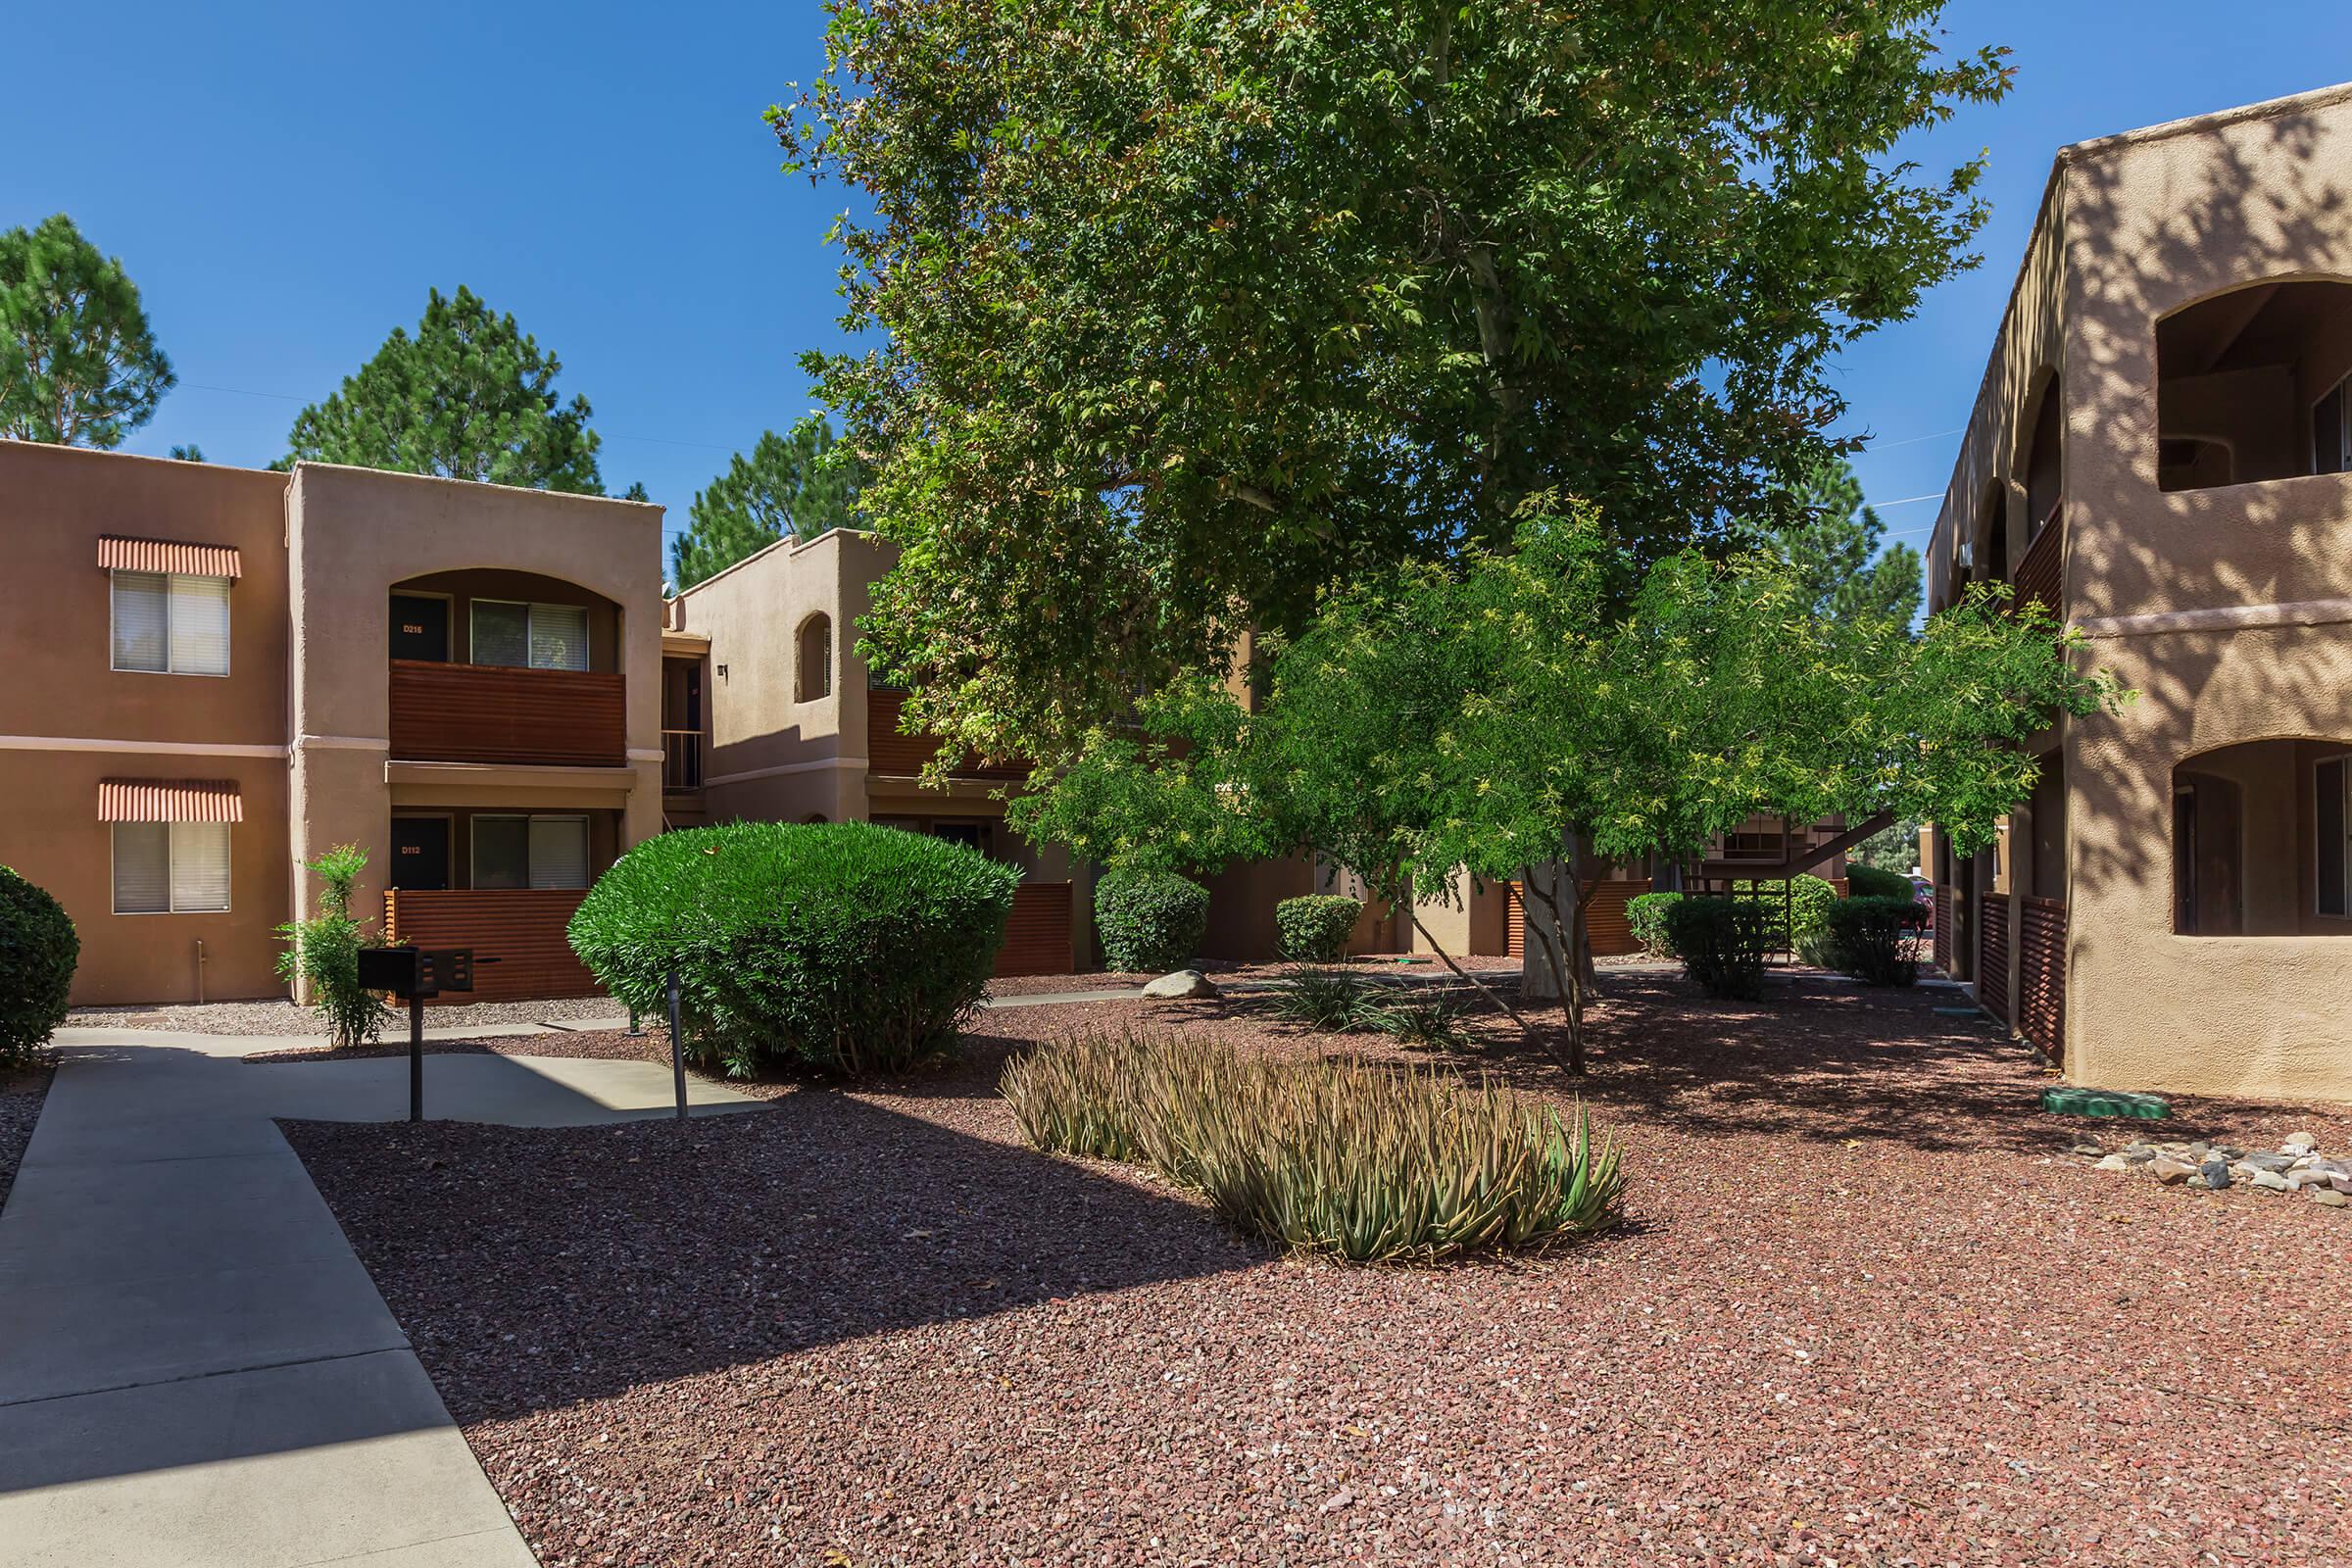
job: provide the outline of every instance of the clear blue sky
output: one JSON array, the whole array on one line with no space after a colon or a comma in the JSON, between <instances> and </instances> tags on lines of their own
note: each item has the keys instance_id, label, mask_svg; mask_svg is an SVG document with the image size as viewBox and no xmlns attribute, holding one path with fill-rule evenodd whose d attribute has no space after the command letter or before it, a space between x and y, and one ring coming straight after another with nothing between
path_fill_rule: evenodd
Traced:
<instances>
[{"instance_id":1,"label":"clear blue sky","mask_svg":"<svg viewBox=\"0 0 2352 1568\"><path fill-rule=\"evenodd\" d=\"M680 525L692 493L767 427L782 428L812 407L797 354L836 343L835 261L820 237L844 197L784 173L760 111L818 69L821 11L811 0L758 6L454 5L35 8L11 19L16 65L0 102L0 228L64 211L130 269L182 383L125 449L152 454L193 440L216 462L260 466L281 455L292 415L358 367L396 324L416 322L428 286L469 285L563 358L562 389L590 397L612 489L641 478ZM1930 296L1917 318L1854 349L1838 372L1856 418L1880 443L1857 464L1874 502L1940 492L2054 149L2067 142L2321 85L2352 71L2352 14L2340 1L1958 0L1944 14L1954 43L2006 42L2020 71L2013 96L1923 138L1915 153L1931 166L1989 148L1984 266ZM1885 508L1890 529L1921 543L1936 508L1924 502Z\"/></svg>"}]
</instances>

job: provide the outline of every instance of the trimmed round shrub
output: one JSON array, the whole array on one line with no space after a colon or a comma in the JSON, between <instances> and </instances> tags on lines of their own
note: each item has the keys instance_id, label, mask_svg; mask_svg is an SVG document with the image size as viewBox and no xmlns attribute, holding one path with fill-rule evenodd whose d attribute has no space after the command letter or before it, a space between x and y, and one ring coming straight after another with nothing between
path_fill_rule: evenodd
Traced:
<instances>
[{"instance_id":1,"label":"trimmed round shrub","mask_svg":"<svg viewBox=\"0 0 2352 1568\"><path fill-rule=\"evenodd\" d=\"M1902 897L1851 897L1837 902L1830 911L1827 925L1830 965L1873 985L1909 986L1916 982L1920 956L1915 904L1907 887Z\"/></svg>"},{"instance_id":2,"label":"trimmed round shrub","mask_svg":"<svg viewBox=\"0 0 2352 1568\"><path fill-rule=\"evenodd\" d=\"M1682 893L1669 891L1637 895L1628 901L1627 911L1630 934L1648 956L1660 958L1672 958L1677 956L1667 930L1668 911L1685 897Z\"/></svg>"},{"instance_id":3,"label":"trimmed round shrub","mask_svg":"<svg viewBox=\"0 0 2352 1568\"><path fill-rule=\"evenodd\" d=\"M1831 908L1839 901L1837 889L1827 880L1807 874L1792 877L1788 897L1789 925L1788 946L1802 961L1818 965L1828 965L1828 921Z\"/></svg>"},{"instance_id":4,"label":"trimmed round shrub","mask_svg":"<svg viewBox=\"0 0 2352 1568\"><path fill-rule=\"evenodd\" d=\"M1849 898L1898 898L1910 903L1914 898L1914 887L1908 875L1857 863L1849 863L1846 870L1847 893Z\"/></svg>"},{"instance_id":5,"label":"trimmed round shrub","mask_svg":"<svg viewBox=\"0 0 2352 1568\"><path fill-rule=\"evenodd\" d=\"M633 848L596 882L568 926L570 946L603 986L645 1017L665 1015L667 973L678 969L684 1044L697 1061L744 1077L782 1060L854 1075L901 1072L928 1058L954 1054L963 1023L985 994L1021 873L946 840L859 822L807 824L740 823L664 833Z\"/></svg>"},{"instance_id":6,"label":"trimmed round shrub","mask_svg":"<svg viewBox=\"0 0 2352 1568\"><path fill-rule=\"evenodd\" d=\"M1209 900L1206 888L1173 872L1111 870L1104 873L1096 886L1094 905L1106 968L1120 972L1162 972L1177 969L1196 956L1206 927Z\"/></svg>"},{"instance_id":7,"label":"trimmed round shrub","mask_svg":"<svg viewBox=\"0 0 2352 1568\"><path fill-rule=\"evenodd\" d=\"M46 1043L67 1012L69 989L78 961L78 938L71 919L53 896L5 866L0 866L0 1067L25 1061Z\"/></svg>"},{"instance_id":8,"label":"trimmed round shrub","mask_svg":"<svg viewBox=\"0 0 2352 1568\"><path fill-rule=\"evenodd\" d=\"M1296 963L1334 963L1346 956L1347 946L1363 908L1359 900L1338 895L1310 895L1279 901L1274 911L1281 956Z\"/></svg>"},{"instance_id":9,"label":"trimmed round shrub","mask_svg":"<svg viewBox=\"0 0 2352 1568\"><path fill-rule=\"evenodd\" d=\"M1669 908L1666 919L1668 937L1689 975L1710 998L1758 1001L1762 995L1766 956L1778 942L1780 910L1747 898L1687 896Z\"/></svg>"}]
</instances>

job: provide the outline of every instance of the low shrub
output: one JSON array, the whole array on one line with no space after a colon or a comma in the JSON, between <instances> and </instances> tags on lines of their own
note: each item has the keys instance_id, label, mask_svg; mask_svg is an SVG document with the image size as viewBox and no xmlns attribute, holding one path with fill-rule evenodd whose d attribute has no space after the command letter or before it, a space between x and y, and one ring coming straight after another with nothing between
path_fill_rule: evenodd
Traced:
<instances>
[{"instance_id":1,"label":"low shrub","mask_svg":"<svg viewBox=\"0 0 2352 1568\"><path fill-rule=\"evenodd\" d=\"M1910 878L1903 874L1857 863L1849 863L1846 870L1847 894L1849 898L1898 898L1910 903L1914 900L1915 890Z\"/></svg>"},{"instance_id":2,"label":"low shrub","mask_svg":"<svg viewBox=\"0 0 2352 1568\"><path fill-rule=\"evenodd\" d=\"M1780 911L1756 901L1726 897L1690 897L1671 906L1667 916L1668 936L1689 976L1712 998L1755 1001L1762 996L1765 958L1776 943Z\"/></svg>"},{"instance_id":3,"label":"low shrub","mask_svg":"<svg viewBox=\"0 0 2352 1568\"><path fill-rule=\"evenodd\" d=\"M67 1015L70 985L78 963L78 936L70 917L51 894L5 866L0 866L0 1068L29 1061Z\"/></svg>"},{"instance_id":4,"label":"low shrub","mask_svg":"<svg viewBox=\"0 0 2352 1568\"><path fill-rule=\"evenodd\" d=\"M1920 949L1914 902L1907 887L1902 897L1851 897L1837 902L1829 913L1830 965L1873 985L1909 986L1915 983L1920 962Z\"/></svg>"},{"instance_id":5,"label":"low shrub","mask_svg":"<svg viewBox=\"0 0 2352 1568\"><path fill-rule=\"evenodd\" d=\"M331 1046L345 1048L372 1042L390 1014L381 998L360 986L358 954L371 944L365 923L352 913L358 879L368 864L368 853L355 844L335 846L304 866L320 880L318 914L279 925L276 935L287 945L276 960L279 977L290 985L308 983L313 1004L326 1024Z\"/></svg>"},{"instance_id":6,"label":"low shrub","mask_svg":"<svg viewBox=\"0 0 2352 1568\"><path fill-rule=\"evenodd\" d=\"M1502 1088L1466 1089L1450 1076L1423 1068L1396 1070L1360 1061L1273 1059L1199 1039L1089 1031L1042 1047L1007 1065L1002 1087L1023 1131L1041 1150L1146 1162L1171 1181L1198 1190L1232 1225L1295 1250L1361 1261L1430 1262L1479 1252L1539 1249L1594 1233L1620 1217L1625 1183L1615 1147L1596 1137L1581 1109L1572 1129L1554 1108Z\"/></svg>"},{"instance_id":7,"label":"low shrub","mask_svg":"<svg viewBox=\"0 0 2352 1568\"><path fill-rule=\"evenodd\" d=\"M1830 881L1800 873L1791 879L1788 895L1788 945L1802 961L1819 965L1827 965L1829 911L1839 901L1837 889Z\"/></svg>"},{"instance_id":8,"label":"low shrub","mask_svg":"<svg viewBox=\"0 0 2352 1568\"><path fill-rule=\"evenodd\" d=\"M1324 1032L1362 1033L1379 1028L1382 1010L1377 984L1345 970L1298 965L1272 991L1272 1010L1277 1017Z\"/></svg>"},{"instance_id":9,"label":"low shrub","mask_svg":"<svg viewBox=\"0 0 2352 1568\"><path fill-rule=\"evenodd\" d=\"M1113 870L1103 873L1095 890L1095 912L1106 968L1123 972L1162 972L1177 969L1196 956L1206 926L1209 897L1205 888L1175 873Z\"/></svg>"},{"instance_id":10,"label":"low shrub","mask_svg":"<svg viewBox=\"0 0 2352 1568\"><path fill-rule=\"evenodd\" d=\"M568 925L571 948L610 993L645 1016L662 1015L668 970L680 974L682 1035L696 1060L746 1077L780 1059L846 1074L895 1073L956 1050L962 1025L984 996L1020 876L1017 869L942 839L858 822L807 824L742 823L663 833L629 850L593 887Z\"/></svg>"},{"instance_id":11,"label":"low shrub","mask_svg":"<svg viewBox=\"0 0 2352 1568\"><path fill-rule=\"evenodd\" d=\"M1655 892L1632 897L1627 906L1630 934L1649 957L1672 958L1677 956L1667 929L1668 912L1685 897L1680 892Z\"/></svg>"},{"instance_id":12,"label":"low shrub","mask_svg":"<svg viewBox=\"0 0 2352 1568\"><path fill-rule=\"evenodd\" d=\"M1280 954L1284 958L1300 963L1332 963L1342 959L1362 909L1361 901L1338 895L1310 895L1279 901L1274 910Z\"/></svg>"},{"instance_id":13,"label":"low shrub","mask_svg":"<svg viewBox=\"0 0 2352 1568\"><path fill-rule=\"evenodd\" d=\"M1377 1010L1373 1027L1403 1047L1427 1050L1457 1050L1475 1047L1476 1039L1466 1025L1472 1009L1467 998L1458 992L1436 991L1419 1000L1399 1001Z\"/></svg>"}]
</instances>

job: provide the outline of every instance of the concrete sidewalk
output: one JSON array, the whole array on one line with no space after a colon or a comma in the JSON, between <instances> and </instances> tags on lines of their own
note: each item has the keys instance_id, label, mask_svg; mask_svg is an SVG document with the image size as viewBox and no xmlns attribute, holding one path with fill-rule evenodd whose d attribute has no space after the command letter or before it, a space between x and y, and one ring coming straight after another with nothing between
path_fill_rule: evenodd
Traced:
<instances>
[{"instance_id":1,"label":"concrete sidewalk","mask_svg":"<svg viewBox=\"0 0 2352 1568\"><path fill-rule=\"evenodd\" d=\"M118 1029L61 1030L61 1065L0 1221L0 1557L12 1565L287 1568L331 1562L397 1568L518 1568L533 1561L390 1313L272 1119L389 1120L406 1116L408 1063L401 1058L249 1066L237 1057L280 1042ZM434 1054L425 1061L427 1114L521 1126L586 1125L670 1114L670 1073L650 1062ZM689 1099L699 1113L759 1108L760 1103L692 1079Z\"/></svg>"}]
</instances>

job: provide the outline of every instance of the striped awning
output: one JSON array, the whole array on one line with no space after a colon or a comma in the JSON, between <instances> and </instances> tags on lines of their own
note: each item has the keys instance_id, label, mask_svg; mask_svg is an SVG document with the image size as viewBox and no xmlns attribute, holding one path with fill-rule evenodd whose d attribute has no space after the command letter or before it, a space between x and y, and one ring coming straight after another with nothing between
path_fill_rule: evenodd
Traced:
<instances>
[{"instance_id":1,"label":"striped awning","mask_svg":"<svg viewBox=\"0 0 2352 1568\"><path fill-rule=\"evenodd\" d=\"M170 573L236 579L241 577L240 550L234 547L103 535L98 541L99 564L102 569Z\"/></svg>"},{"instance_id":2,"label":"striped awning","mask_svg":"<svg viewBox=\"0 0 2352 1568\"><path fill-rule=\"evenodd\" d=\"M205 822L235 823L242 821L241 796L234 780L172 779L102 779L99 784L99 821L107 823Z\"/></svg>"}]
</instances>

